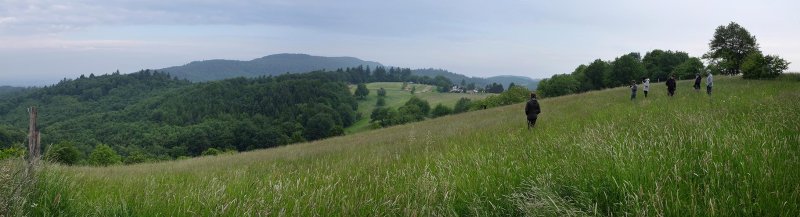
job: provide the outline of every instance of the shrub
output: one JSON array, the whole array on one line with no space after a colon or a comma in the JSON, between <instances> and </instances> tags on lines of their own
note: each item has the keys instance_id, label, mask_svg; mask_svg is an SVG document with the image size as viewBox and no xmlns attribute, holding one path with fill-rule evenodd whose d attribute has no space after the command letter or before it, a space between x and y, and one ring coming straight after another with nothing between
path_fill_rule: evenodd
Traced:
<instances>
[{"instance_id":1,"label":"shrub","mask_svg":"<svg viewBox=\"0 0 800 217\"><path fill-rule=\"evenodd\" d=\"M68 142L60 142L62 143L55 144L50 146L45 155L45 159L50 161L59 163L67 165L73 165L77 163L80 159L80 153L77 149L72 143Z\"/></svg>"},{"instance_id":2,"label":"shrub","mask_svg":"<svg viewBox=\"0 0 800 217\"><path fill-rule=\"evenodd\" d=\"M471 103L471 100L467 98L462 98L458 100L453 109L453 113L455 114L464 112L468 111Z\"/></svg>"},{"instance_id":3,"label":"shrub","mask_svg":"<svg viewBox=\"0 0 800 217\"><path fill-rule=\"evenodd\" d=\"M98 144L95 148L90 155L89 162L93 165L101 166L105 166L117 164L121 163L121 159L120 155L109 146L105 144Z\"/></svg>"},{"instance_id":4,"label":"shrub","mask_svg":"<svg viewBox=\"0 0 800 217\"><path fill-rule=\"evenodd\" d=\"M432 117L439 117L451 114L453 110L448 107L441 104L437 104L434 108L431 113Z\"/></svg>"},{"instance_id":5,"label":"shrub","mask_svg":"<svg viewBox=\"0 0 800 217\"><path fill-rule=\"evenodd\" d=\"M222 154L223 152L215 148L208 148L208 149L202 152L201 155L204 156L214 156Z\"/></svg>"}]
</instances>

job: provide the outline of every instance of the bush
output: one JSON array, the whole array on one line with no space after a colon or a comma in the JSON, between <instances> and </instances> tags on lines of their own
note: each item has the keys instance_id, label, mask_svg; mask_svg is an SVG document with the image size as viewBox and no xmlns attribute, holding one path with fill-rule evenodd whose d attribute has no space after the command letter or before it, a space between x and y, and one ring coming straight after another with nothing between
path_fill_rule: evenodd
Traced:
<instances>
[{"instance_id":1,"label":"bush","mask_svg":"<svg viewBox=\"0 0 800 217\"><path fill-rule=\"evenodd\" d=\"M526 87L516 86L498 95L490 96L482 100L479 100L471 104L473 110L481 109L481 106L485 106L488 108L500 106L513 104L528 101L530 94L530 92Z\"/></svg>"},{"instance_id":2,"label":"bush","mask_svg":"<svg viewBox=\"0 0 800 217\"><path fill-rule=\"evenodd\" d=\"M782 74L788 67L790 63L776 55L770 55L764 56L759 52L753 52L746 57L741 65L741 69L740 69L743 74L743 78L748 79L775 78Z\"/></svg>"},{"instance_id":3,"label":"bush","mask_svg":"<svg viewBox=\"0 0 800 217\"><path fill-rule=\"evenodd\" d=\"M26 153L26 149L21 147L15 147L17 146L8 148L2 149L0 149L0 160L8 159L13 158L19 158L24 157Z\"/></svg>"},{"instance_id":4,"label":"bush","mask_svg":"<svg viewBox=\"0 0 800 217\"><path fill-rule=\"evenodd\" d=\"M207 150L203 151L201 155L204 156L214 156L222 154L223 152L215 148L208 148Z\"/></svg>"},{"instance_id":5,"label":"bush","mask_svg":"<svg viewBox=\"0 0 800 217\"><path fill-rule=\"evenodd\" d=\"M99 144L101 145L97 145L90 155L89 162L93 165L101 166L105 166L117 164L121 163L121 159L120 155L109 146L104 144Z\"/></svg>"},{"instance_id":6,"label":"bush","mask_svg":"<svg viewBox=\"0 0 800 217\"><path fill-rule=\"evenodd\" d=\"M431 113L432 117L439 117L451 114L453 110L448 107L441 104L437 104L434 108Z\"/></svg>"},{"instance_id":7,"label":"bush","mask_svg":"<svg viewBox=\"0 0 800 217\"><path fill-rule=\"evenodd\" d=\"M72 143L68 142L62 142L57 144L51 145L48 149L45 155L45 159L49 161L63 164L68 165L73 165L77 163L80 159L81 154L78 150Z\"/></svg>"},{"instance_id":8,"label":"bush","mask_svg":"<svg viewBox=\"0 0 800 217\"><path fill-rule=\"evenodd\" d=\"M453 109L453 113L455 114L464 112L468 111L471 103L471 100L467 98L462 98L458 100Z\"/></svg>"},{"instance_id":9,"label":"bush","mask_svg":"<svg viewBox=\"0 0 800 217\"><path fill-rule=\"evenodd\" d=\"M140 151L136 151L132 153L126 158L124 163L127 164L133 164L142 163L146 162L150 160L149 157L142 152Z\"/></svg>"}]
</instances>

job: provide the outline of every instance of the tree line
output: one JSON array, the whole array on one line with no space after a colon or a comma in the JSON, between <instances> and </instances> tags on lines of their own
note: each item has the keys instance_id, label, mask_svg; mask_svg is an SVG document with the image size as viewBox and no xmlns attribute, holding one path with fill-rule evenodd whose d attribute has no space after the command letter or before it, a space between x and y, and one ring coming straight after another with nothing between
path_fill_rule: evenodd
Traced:
<instances>
[{"instance_id":1,"label":"tree line","mask_svg":"<svg viewBox=\"0 0 800 217\"><path fill-rule=\"evenodd\" d=\"M654 82L665 81L668 77L673 76L677 79L692 79L698 74L710 73L714 74L737 75L741 73L746 79L774 78L787 69L789 63L776 55L764 55L759 49L755 38L746 29L733 22L725 26L719 26L716 30L713 38L709 44L710 51L702 56L709 64L704 64L701 58L689 56L686 52L657 49L646 53L643 58L639 53L629 53L616 58L612 61L595 60L587 65L583 64L577 67L573 72L566 74L558 74L540 81L536 91L543 97L551 97L622 86L630 84L632 80L639 82L644 78L649 78Z\"/></svg>"}]
</instances>

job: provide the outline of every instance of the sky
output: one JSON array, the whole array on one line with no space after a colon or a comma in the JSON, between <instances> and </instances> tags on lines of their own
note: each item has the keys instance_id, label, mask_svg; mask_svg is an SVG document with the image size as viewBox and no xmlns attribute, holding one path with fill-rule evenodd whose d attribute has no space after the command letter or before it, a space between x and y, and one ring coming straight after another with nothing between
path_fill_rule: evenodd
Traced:
<instances>
[{"instance_id":1,"label":"sky","mask_svg":"<svg viewBox=\"0 0 800 217\"><path fill-rule=\"evenodd\" d=\"M249 60L276 53L303 53L321 56L351 56L388 65L412 68L439 68L471 76L519 75L534 78L547 78L554 74L568 73L581 64L587 64L595 59L612 60L616 57L631 52L645 53L654 49L686 51L692 56L699 56L708 51L708 44L717 26L736 21L756 37L762 51L766 54L776 54L792 63L788 71L800 71L800 41L796 39L800 33L800 1L792 0L771 1L692 1L686 0L664 1L541 1L403 0L399 1L347 0L328 1L304 0L217 1L213 0L144 0L132 1L110 0L0 0L0 85L28 86L53 84L64 78L74 78L84 74L106 74L118 70L124 73L182 65L192 61L214 59Z\"/></svg>"}]
</instances>

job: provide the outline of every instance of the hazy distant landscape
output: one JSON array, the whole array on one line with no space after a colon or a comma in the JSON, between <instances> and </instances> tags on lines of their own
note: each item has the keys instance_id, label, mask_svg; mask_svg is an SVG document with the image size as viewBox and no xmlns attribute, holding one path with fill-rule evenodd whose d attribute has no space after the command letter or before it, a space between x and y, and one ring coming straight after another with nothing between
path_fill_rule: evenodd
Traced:
<instances>
[{"instance_id":1,"label":"hazy distant landscape","mask_svg":"<svg viewBox=\"0 0 800 217\"><path fill-rule=\"evenodd\" d=\"M796 17L789 16L798 2L543 2L536 1L462 2L321 2L315 1L141 2L67 1L57 2L6 2L0 13L0 157L0 217L15 216L800 216L800 101L800 77L796 64L800 49L794 41ZM662 15L664 11L679 11L680 16Z\"/></svg>"}]
</instances>

